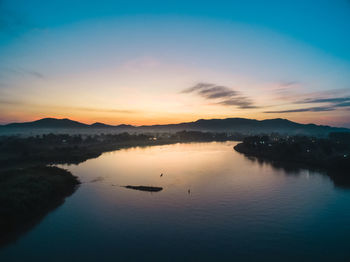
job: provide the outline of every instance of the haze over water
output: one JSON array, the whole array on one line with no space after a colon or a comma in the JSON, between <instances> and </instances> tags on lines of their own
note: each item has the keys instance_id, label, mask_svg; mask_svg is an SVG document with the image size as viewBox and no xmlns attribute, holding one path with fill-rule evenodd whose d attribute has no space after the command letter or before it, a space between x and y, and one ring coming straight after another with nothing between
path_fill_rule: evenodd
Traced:
<instances>
[{"instance_id":1,"label":"haze over water","mask_svg":"<svg viewBox=\"0 0 350 262\"><path fill-rule=\"evenodd\" d=\"M212 143L194 143L132 148L105 153L100 156L77 165L63 165L83 182L77 191L60 207L47 215L43 221L16 242L0 250L0 261L79 261L126 261L130 260L151 261L261 261L344 261L350 258L348 244L350 240L350 191L335 187L330 178L319 173L305 170L288 174L282 169L277 170L268 164L260 164L232 150L236 142ZM125 189L122 185L143 185L164 187L162 191L154 193Z\"/></svg>"}]
</instances>

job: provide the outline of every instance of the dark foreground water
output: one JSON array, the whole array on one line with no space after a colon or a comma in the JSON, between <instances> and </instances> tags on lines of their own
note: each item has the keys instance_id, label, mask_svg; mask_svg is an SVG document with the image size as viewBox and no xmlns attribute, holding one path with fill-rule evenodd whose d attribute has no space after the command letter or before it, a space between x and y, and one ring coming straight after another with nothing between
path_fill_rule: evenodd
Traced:
<instances>
[{"instance_id":1,"label":"dark foreground water","mask_svg":"<svg viewBox=\"0 0 350 262\"><path fill-rule=\"evenodd\" d=\"M170 145L127 149L103 154L99 157L77 165L63 166L79 177L83 183L77 191L61 206L50 214L37 226L14 243L5 247L0 250L0 261L203 261L350 261L350 190L337 188L327 176L305 170L291 173L275 169L267 164L262 165L247 158L233 150L234 142L220 143L213 142ZM147 185L164 187L162 191L154 193L138 191L121 187L121 185Z\"/></svg>"}]
</instances>

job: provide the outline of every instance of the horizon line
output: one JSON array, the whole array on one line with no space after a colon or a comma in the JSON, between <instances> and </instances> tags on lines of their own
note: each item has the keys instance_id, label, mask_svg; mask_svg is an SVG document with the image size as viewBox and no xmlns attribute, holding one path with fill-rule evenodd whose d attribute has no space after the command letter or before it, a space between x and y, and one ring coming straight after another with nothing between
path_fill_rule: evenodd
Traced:
<instances>
[{"instance_id":1,"label":"horizon line","mask_svg":"<svg viewBox=\"0 0 350 262\"><path fill-rule=\"evenodd\" d=\"M294 123L306 125L314 125L318 126L331 127L349 129L349 128L341 126L321 125L313 123L305 123L305 124L298 122L293 121L286 118L268 118L260 120L259 119L247 118L238 117L218 118L201 118L193 121L181 122L164 124L160 124L138 125L126 124L124 123L115 125L111 124L107 124L103 122L99 122L97 121L90 124L85 123L80 121L71 119L67 117L60 118L54 117L45 117L30 121L18 122L10 122L2 124L0 124L0 127L6 127L7 125L16 124L31 123L46 119L63 120L67 120L75 122L89 126L91 126L95 124L101 124L106 125L112 127L116 127L126 125L126 126L139 127L159 126L174 125L188 123L193 123L202 120L217 120L238 119L253 120L257 121L276 120L286 120Z\"/></svg>"}]
</instances>

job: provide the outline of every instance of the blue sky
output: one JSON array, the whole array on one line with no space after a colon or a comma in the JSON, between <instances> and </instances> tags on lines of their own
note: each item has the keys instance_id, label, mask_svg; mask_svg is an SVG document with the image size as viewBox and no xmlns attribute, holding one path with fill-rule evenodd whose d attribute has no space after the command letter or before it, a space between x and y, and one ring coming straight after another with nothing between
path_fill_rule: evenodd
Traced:
<instances>
[{"instance_id":1,"label":"blue sky","mask_svg":"<svg viewBox=\"0 0 350 262\"><path fill-rule=\"evenodd\" d=\"M280 117L306 123L310 122L350 127L350 29L350 1L344 0L329 1L62 1L0 1L0 119L2 123L31 120L46 116L68 117L87 122L102 121L110 123L129 123L133 124L166 123L195 120L201 118L245 117L262 119ZM182 92L198 85L202 88L196 92Z\"/></svg>"}]
</instances>

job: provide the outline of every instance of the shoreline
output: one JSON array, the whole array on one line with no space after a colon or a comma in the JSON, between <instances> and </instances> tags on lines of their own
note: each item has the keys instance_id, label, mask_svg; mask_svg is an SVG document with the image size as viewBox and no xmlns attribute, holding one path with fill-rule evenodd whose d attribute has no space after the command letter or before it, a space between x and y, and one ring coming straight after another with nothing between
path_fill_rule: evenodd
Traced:
<instances>
[{"instance_id":1,"label":"shoreline","mask_svg":"<svg viewBox=\"0 0 350 262\"><path fill-rule=\"evenodd\" d=\"M17 169L11 169L0 172L0 248L17 240L20 236L34 227L51 211L63 204L66 198L72 195L77 189L80 183L77 177L73 176L70 172L64 169L56 167L40 166Z\"/></svg>"},{"instance_id":2,"label":"shoreline","mask_svg":"<svg viewBox=\"0 0 350 262\"><path fill-rule=\"evenodd\" d=\"M234 150L242 154L248 158L252 157L256 158L259 162L263 163L267 163L273 167L273 168L282 169L287 173L289 173L303 169L318 172L322 174L326 175L333 181L334 185L343 188L350 188L350 177L347 172L348 168L347 169L348 162L342 162L343 159L335 159L328 160L324 159L320 159L316 162L301 157L296 159L291 158L287 160L283 158L282 152L269 152L259 149L253 148L243 142L234 146Z\"/></svg>"},{"instance_id":3,"label":"shoreline","mask_svg":"<svg viewBox=\"0 0 350 262\"><path fill-rule=\"evenodd\" d=\"M89 159L97 158L104 153L127 148L167 145L178 143L207 142L216 142L234 141L231 139L216 139L210 138L204 139L199 137L184 139L179 138L152 140L145 136L141 140L137 140L138 136L130 136L128 140L121 140L110 143L107 141L96 141L92 143L85 141L74 144L60 143L61 140L54 142L50 141L46 144L39 139L34 143L21 143L16 147L12 148L10 143L7 151L5 145L0 143L1 154L0 167L0 248L11 243L16 241L20 236L34 227L50 212L59 206L64 203L65 199L73 194L79 186L80 180L65 169L53 166L59 164L78 164ZM147 188L137 187L138 190L144 189L146 191L160 191L159 188ZM15 142L20 141L28 142L28 139L13 138ZM137 189L132 186L128 188Z\"/></svg>"},{"instance_id":4,"label":"shoreline","mask_svg":"<svg viewBox=\"0 0 350 262\"><path fill-rule=\"evenodd\" d=\"M20 138L12 138L15 142L20 141L21 145L14 149L11 143L5 146L0 144L0 166L7 167L18 167L19 162L22 166L39 165L68 164L78 164L87 160L98 157L102 154L107 152L134 147L139 147L159 145L167 145L179 143L202 142L212 142L241 141L229 136L219 137L215 137L215 134L210 134L210 137L201 137L206 135L206 133L196 132L194 136L192 132L185 132L185 137L159 138L153 141L153 136L137 135L129 135L124 139L124 134L112 136L97 137L95 141L83 141L68 143L70 142L61 142L66 139L61 139L60 136L53 135L56 140L43 142L44 138L34 138L36 142L30 141L31 138L24 139ZM75 136L69 136L70 139L74 140ZM101 141L97 139L107 139Z\"/></svg>"}]
</instances>

